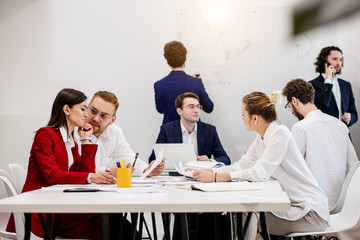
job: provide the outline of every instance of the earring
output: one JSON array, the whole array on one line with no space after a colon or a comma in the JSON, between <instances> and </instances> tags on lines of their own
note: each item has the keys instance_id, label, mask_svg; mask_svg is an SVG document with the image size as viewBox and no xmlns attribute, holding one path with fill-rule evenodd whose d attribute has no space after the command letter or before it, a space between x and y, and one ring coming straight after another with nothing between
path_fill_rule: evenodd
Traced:
<instances>
[{"instance_id":1,"label":"earring","mask_svg":"<svg viewBox=\"0 0 360 240\"><path fill-rule=\"evenodd\" d=\"M256 125L256 121L254 121L254 125Z\"/></svg>"}]
</instances>

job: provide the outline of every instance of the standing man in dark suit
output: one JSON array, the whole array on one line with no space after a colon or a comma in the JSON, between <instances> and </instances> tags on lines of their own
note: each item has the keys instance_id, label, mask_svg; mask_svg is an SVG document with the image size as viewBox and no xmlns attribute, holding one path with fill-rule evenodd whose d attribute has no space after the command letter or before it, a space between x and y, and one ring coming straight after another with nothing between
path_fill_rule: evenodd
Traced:
<instances>
[{"instance_id":1,"label":"standing man in dark suit","mask_svg":"<svg viewBox=\"0 0 360 240\"><path fill-rule=\"evenodd\" d=\"M195 74L194 76L187 75L184 71L187 51L183 44L177 41L173 41L166 44L164 48L164 56L172 70L169 75L158 81L154 85L156 110L160 113L164 115L163 120L163 124L179 119L179 115L177 114L175 106L174 107L176 97L185 92L192 92L198 95L200 103L203 107L203 110L208 113L212 112L214 105L206 92L199 74Z\"/></svg>"},{"instance_id":2,"label":"standing man in dark suit","mask_svg":"<svg viewBox=\"0 0 360 240\"><path fill-rule=\"evenodd\" d=\"M348 127L354 124L358 120L357 111L355 105L355 101L350 83L337 77L341 74L341 70L343 66L343 56L340 48L333 46L322 48L317 60L314 64L316 67L316 72L321 73L318 77L310 81L315 90L315 105L323 112L338 118L344 122Z\"/></svg>"},{"instance_id":3,"label":"standing man in dark suit","mask_svg":"<svg viewBox=\"0 0 360 240\"><path fill-rule=\"evenodd\" d=\"M176 120L162 125L156 143L193 143L198 162L199 161L215 161L222 162L226 165L230 165L230 160L223 148L216 130L214 126L203 122L199 122L200 114L202 107L199 103L199 97L195 94L190 92L186 92L181 94L176 98L175 102L177 114L180 116L180 120ZM155 160L155 155L153 151L149 158L149 162ZM215 158L211 160L211 154Z\"/></svg>"}]
</instances>

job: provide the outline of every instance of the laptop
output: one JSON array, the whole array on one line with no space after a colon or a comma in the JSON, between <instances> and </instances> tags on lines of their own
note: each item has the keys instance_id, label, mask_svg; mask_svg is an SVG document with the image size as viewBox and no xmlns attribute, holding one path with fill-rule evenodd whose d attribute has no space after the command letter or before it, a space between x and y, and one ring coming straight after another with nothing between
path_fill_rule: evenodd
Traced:
<instances>
[{"instance_id":1,"label":"laptop","mask_svg":"<svg viewBox=\"0 0 360 240\"><path fill-rule=\"evenodd\" d=\"M178 166L180 160L184 165L187 163L191 161L195 161L197 160L193 144L189 143L163 143L161 144L155 144L154 147L155 154L157 157L162 147L164 150L164 155L162 155L166 158L165 167L165 171L176 171L174 165Z\"/></svg>"}]
</instances>

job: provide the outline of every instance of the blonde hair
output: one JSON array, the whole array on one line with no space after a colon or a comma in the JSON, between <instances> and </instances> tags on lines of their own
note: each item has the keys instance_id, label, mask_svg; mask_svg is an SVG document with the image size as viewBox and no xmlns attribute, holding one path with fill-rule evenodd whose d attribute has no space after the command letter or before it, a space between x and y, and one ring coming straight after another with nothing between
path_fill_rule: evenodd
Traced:
<instances>
[{"instance_id":1,"label":"blonde hair","mask_svg":"<svg viewBox=\"0 0 360 240\"><path fill-rule=\"evenodd\" d=\"M273 92L270 96L265 94L266 93L258 92L253 92L249 94L248 94L243 98L242 102L246 105L245 108L247 112L248 112L250 116L254 115L258 115L262 117L265 121L271 122L277 120L277 115L275 107L275 103L276 104L281 100L281 96L279 92Z\"/></svg>"}]
</instances>

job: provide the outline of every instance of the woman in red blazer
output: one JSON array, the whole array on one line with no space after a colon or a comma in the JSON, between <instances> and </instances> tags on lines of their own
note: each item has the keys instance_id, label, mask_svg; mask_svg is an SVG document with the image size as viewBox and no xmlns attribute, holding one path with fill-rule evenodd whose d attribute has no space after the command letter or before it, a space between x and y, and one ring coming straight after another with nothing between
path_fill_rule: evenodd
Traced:
<instances>
[{"instance_id":1,"label":"woman in red blazer","mask_svg":"<svg viewBox=\"0 0 360 240\"><path fill-rule=\"evenodd\" d=\"M27 177L22 192L26 192L56 184L80 184L91 183L114 184L116 181L110 173L103 172L95 173L95 162L94 160L97 148L97 144L91 144L89 136L93 131L91 124L85 124L87 113L86 109L87 105L86 97L82 92L72 89L63 89L58 94L53 103L51 116L47 126L39 129L36 133L30 154ZM66 238L70 238L79 239L83 238L92 239L102 239L101 215L95 214L59 214L57 234ZM43 238L44 234L37 214L32 214L32 233ZM73 137L74 127L79 127L79 133L82 145L82 155L80 156L78 150L78 146ZM15 230L12 218L9 223L8 230Z\"/></svg>"}]
</instances>

